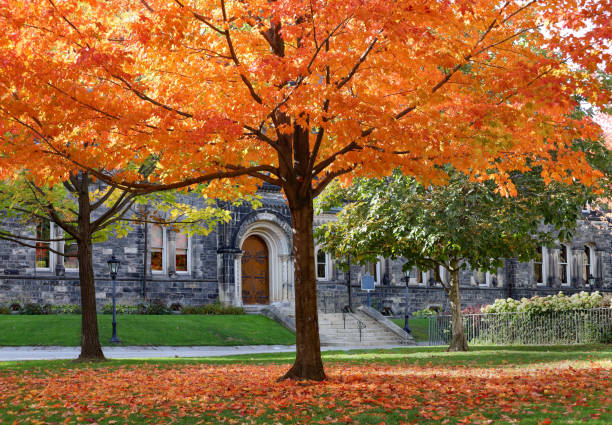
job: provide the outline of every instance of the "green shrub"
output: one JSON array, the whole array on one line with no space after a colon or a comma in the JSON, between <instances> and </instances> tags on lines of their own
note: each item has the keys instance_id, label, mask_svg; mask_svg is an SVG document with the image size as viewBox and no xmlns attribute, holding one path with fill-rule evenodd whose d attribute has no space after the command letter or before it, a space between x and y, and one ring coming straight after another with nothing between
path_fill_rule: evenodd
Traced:
<instances>
[{"instance_id":1,"label":"green shrub","mask_svg":"<svg viewBox=\"0 0 612 425\"><path fill-rule=\"evenodd\" d=\"M56 305L50 306L50 314L81 314L81 306L78 304L64 304L62 305Z\"/></svg>"},{"instance_id":2,"label":"green shrub","mask_svg":"<svg viewBox=\"0 0 612 425\"><path fill-rule=\"evenodd\" d=\"M116 304L116 310L117 314L141 314L139 310L139 305L132 305ZM112 303L107 303L102 308L102 314L112 314Z\"/></svg>"},{"instance_id":3,"label":"green shrub","mask_svg":"<svg viewBox=\"0 0 612 425\"><path fill-rule=\"evenodd\" d=\"M245 314L243 307L227 306L223 306L218 303L214 303L196 306L185 306L181 309L183 314L216 315L240 315Z\"/></svg>"},{"instance_id":4,"label":"green shrub","mask_svg":"<svg viewBox=\"0 0 612 425\"><path fill-rule=\"evenodd\" d=\"M544 297L535 296L528 299L523 297L520 301L509 298L507 299L498 299L493 304L486 306L482 309L482 313L498 313L515 312L526 313L529 315L535 315L554 312L585 310L595 308L611 307L609 301L604 298L598 291L589 293L583 291L568 297L562 291L557 294Z\"/></svg>"},{"instance_id":5,"label":"green shrub","mask_svg":"<svg viewBox=\"0 0 612 425\"><path fill-rule=\"evenodd\" d=\"M155 315L159 315L170 314L171 312L170 308L164 303L158 300L155 300L150 302L147 306L146 312L143 314Z\"/></svg>"},{"instance_id":6,"label":"green shrub","mask_svg":"<svg viewBox=\"0 0 612 425\"><path fill-rule=\"evenodd\" d=\"M0 305L0 315L3 314L11 314L11 310L9 306L4 305Z\"/></svg>"},{"instance_id":7,"label":"green shrub","mask_svg":"<svg viewBox=\"0 0 612 425\"><path fill-rule=\"evenodd\" d=\"M412 317L416 317L423 318L429 317L436 316L437 312L429 308L424 308L426 309L419 310L412 313Z\"/></svg>"},{"instance_id":8,"label":"green shrub","mask_svg":"<svg viewBox=\"0 0 612 425\"><path fill-rule=\"evenodd\" d=\"M22 306L20 310L20 314L29 315L39 315L46 314L46 313L44 309L41 305L33 303L27 303Z\"/></svg>"}]
</instances>

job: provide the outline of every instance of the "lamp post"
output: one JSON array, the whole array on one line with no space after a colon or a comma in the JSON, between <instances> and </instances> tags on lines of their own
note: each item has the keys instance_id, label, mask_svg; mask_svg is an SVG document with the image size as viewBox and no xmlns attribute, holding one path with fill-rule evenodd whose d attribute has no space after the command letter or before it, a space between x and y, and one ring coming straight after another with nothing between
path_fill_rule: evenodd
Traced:
<instances>
[{"instance_id":1,"label":"lamp post","mask_svg":"<svg viewBox=\"0 0 612 425\"><path fill-rule=\"evenodd\" d=\"M407 333L411 334L411 331L409 327L409 302L408 293L409 289L408 284L409 286L410 269L408 269L404 271L405 284L405 322L404 329Z\"/></svg>"},{"instance_id":2,"label":"lamp post","mask_svg":"<svg viewBox=\"0 0 612 425\"><path fill-rule=\"evenodd\" d=\"M116 278L120 263L120 262L113 254L107 262L109 269L109 271L112 281L112 336L110 340L111 343L118 343L122 342L118 339L116 329Z\"/></svg>"},{"instance_id":3,"label":"lamp post","mask_svg":"<svg viewBox=\"0 0 612 425\"><path fill-rule=\"evenodd\" d=\"M588 283L591 289L593 289L595 284L595 279L593 275L591 273L588 277Z\"/></svg>"}]
</instances>

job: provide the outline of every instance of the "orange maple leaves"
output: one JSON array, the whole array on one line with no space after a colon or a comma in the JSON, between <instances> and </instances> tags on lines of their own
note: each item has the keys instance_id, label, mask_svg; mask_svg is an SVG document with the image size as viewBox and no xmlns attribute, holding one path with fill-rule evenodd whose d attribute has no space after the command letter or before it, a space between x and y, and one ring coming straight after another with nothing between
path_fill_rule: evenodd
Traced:
<instances>
[{"instance_id":1,"label":"orange maple leaves","mask_svg":"<svg viewBox=\"0 0 612 425\"><path fill-rule=\"evenodd\" d=\"M173 182L210 172L264 164L270 167L264 175L282 174L283 161L291 162L279 141L296 124L322 134L320 143L312 136L309 145L321 167L312 176L330 173L385 174L396 166L423 178L434 177L434 164L451 163L462 171L507 170L523 167L529 156L561 180L570 169L587 182L593 177L581 156L565 146L574 137L596 136L599 130L588 120L576 121L566 115L578 104L571 96L579 93L598 106L608 101L610 94L597 75L598 66L610 71L609 41L612 33L603 13L609 2L561 0L538 2L480 0L426 2L265 0L239 1L47 1L26 2L1 2L0 25L6 30L0 37L0 136L11 130L28 133L28 137L5 137L3 151L14 155L2 165L38 163L42 174L65 173L76 164L97 169L124 170L117 179L138 178L126 170L129 161L141 162L151 155L159 156L164 173L150 178ZM551 159L550 150L563 152Z\"/></svg>"},{"instance_id":2,"label":"orange maple leaves","mask_svg":"<svg viewBox=\"0 0 612 425\"><path fill-rule=\"evenodd\" d=\"M573 369L567 365L521 368L510 367L486 369L462 367L444 367L361 365L337 365L326 368L330 379L319 384L276 380L286 366L236 365L221 366L189 365L165 367L149 365L68 370L46 374L30 371L19 374L0 374L0 405L6 410L21 409L16 423L30 423L43 412L50 418L57 414L68 423L91 423L103 418L123 423L133 415L159 423L171 423L184 417L197 418L203 422L248 423L255 420L270 423L344 423L359 422L360 417L378 418L382 424L389 415L393 422L448 421L452 423L492 423L492 418L516 418L542 409L552 416L569 414L578 406L609 406L612 399L612 370L593 364Z\"/></svg>"}]
</instances>

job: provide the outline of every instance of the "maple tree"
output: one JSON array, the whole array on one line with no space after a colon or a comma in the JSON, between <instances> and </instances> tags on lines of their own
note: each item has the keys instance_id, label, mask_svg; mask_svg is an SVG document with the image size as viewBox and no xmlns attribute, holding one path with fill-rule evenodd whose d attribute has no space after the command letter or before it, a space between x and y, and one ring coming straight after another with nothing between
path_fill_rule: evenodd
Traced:
<instances>
[{"instance_id":1,"label":"maple tree","mask_svg":"<svg viewBox=\"0 0 612 425\"><path fill-rule=\"evenodd\" d=\"M15 157L38 165L38 179L59 182L76 166L118 188L143 193L207 182L207 196L229 197L219 179L230 178L245 191L253 191L262 180L282 187L291 212L294 252L297 358L285 377L324 379L318 336L313 231L313 199L338 176L346 181L357 175L384 175L396 167L427 182L443 179L434 165L449 164L470 175L484 174L496 182L502 195L515 193L507 171L539 166L545 178L565 180L575 177L588 184L595 176L582 155L566 146L572 139L597 135L600 128L588 119L576 119L564 113L578 102L569 96L580 93L595 107L609 101L610 90L601 84L600 72L610 72L610 1L579 0L390 2L386 0L258 0L248 1L211 0L0 1L0 23L4 29L0 39L0 133L3 137L0 169L11 169ZM143 182L136 165L154 156L157 162L156 171ZM536 159L527 166L525 152Z\"/></svg>"}]
</instances>

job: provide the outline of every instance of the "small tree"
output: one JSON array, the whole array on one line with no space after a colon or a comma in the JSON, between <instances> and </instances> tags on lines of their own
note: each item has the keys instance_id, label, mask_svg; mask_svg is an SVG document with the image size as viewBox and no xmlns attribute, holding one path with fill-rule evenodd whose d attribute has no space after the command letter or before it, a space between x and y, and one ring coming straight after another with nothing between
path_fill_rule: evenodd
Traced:
<instances>
[{"instance_id":1,"label":"small tree","mask_svg":"<svg viewBox=\"0 0 612 425\"><path fill-rule=\"evenodd\" d=\"M448 349L452 351L467 351L468 347L463 327L459 281L459 271L469 265L473 270L492 271L501 266L503 258L514 257L526 262L536 255L537 247L553 243L555 239L566 239L580 217L580 208L587 200L588 191L582 186L551 182L548 186L537 173L512 173L511 178L518 194L514 197L501 196L496 186L490 182L477 182L451 168L447 168L449 180L446 186L425 186L397 171L385 179L360 179L344 190L338 185L330 186L319 201L319 208L342 205L343 201L350 201L338 216L338 221L317 228L317 235L327 251L336 256L350 255L361 262L374 261L377 256L406 259L405 270L415 266L424 270L431 269L449 297L452 315L452 339ZM439 275L440 266L449 270L450 279L447 283ZM552 232L542 225L551 225L557 232Z\"/></svg>"},{"instance_id":2,"label":"small tree","mask_svg":"<svg viewBox=\"0 0 612 425\"><path fill-rule=\"evenodd\" d=\"M229 221L230 212L211 206L197 208L191 205L176 202L175 193L158 194L147 196L139 196L110 187L102 187L86 172L71 174L68 180L50 187L36 184L23 171L13 179L0 182L0 210L7 214L6 218L28 226L39 224L43 221L52 222L62 230L63 235L37 235L18 233L7 229L6 222L0 224L0 238L38 249L44 249L65 257L77 257L82 311L80 360L103 360L104 356L100 345L97 319L92 251L93 243L105 240L112 234L122 236L131 230L131 222L151 222L185 228L188 233L209 233L218 221ZM76 243L77 247L76 253L63 252L52 248L55 242ZM152 214L143 215L139 206L152 205Z\"/></svg>"}]
</instances>

